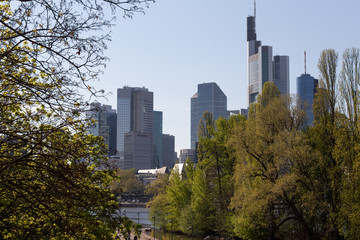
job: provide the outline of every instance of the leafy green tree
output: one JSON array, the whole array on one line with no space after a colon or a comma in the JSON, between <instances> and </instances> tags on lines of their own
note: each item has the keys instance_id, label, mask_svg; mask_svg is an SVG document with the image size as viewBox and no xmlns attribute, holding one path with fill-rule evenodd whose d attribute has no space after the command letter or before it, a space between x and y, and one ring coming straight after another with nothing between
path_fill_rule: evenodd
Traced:
<instances>
[{"instance_id":1,"label":"leafy green tree","mask_svg":"<svg viewBox=\"0 0 360 240\"><path fill-rule=\"evenodd\" d=\"M166 194L169 204L170 205L166 208L167 214L167 218L172 224L172 228L184 231L181 227L181 217L184 218L183 214L183 210L188 206L190 206L191 198L191 178L185 178L177 169L173 169L171 173L170 178L169 184L166 190L167 196Z\"/></svg>"},{"instance_id":2,"label":"leafy green tree","mask_svg":"<svg viewBox=\"0 0 360 240\"><path fill-rule=\"evenodd\" d=\"M336 216L336 221L340 234L349 239L357 239L360 233L360 226L359 222L360 218L359 203L359 188L360 184L359 171L359 142L360 138L359 131L359 102L360 62L359 49L352 48L346 49L343 55L343 59L342 70L340 76L340 90L342 102L344 103L343 108L344 115L340 115L341 119L337 122L341 123L336 135L336 147L333 151L333 154L337 160L341 176L339 199L340 202L338 214Z\"/></svg>"},{"instance_id":3,"label":"leafy green tree","mask_svg":"<svg viewBox=\"0 0 360 240\"><path fill-rule=\"evenodd\" d=\"M195 213L195 232L201 234L205 234L213 233L223 235L229 235L233 231L229 219L230 212L227 210L233 193L233 187L231 180L234 169L235 159L232 148L227 145L229 137L235 124L246 119L239 116L231 116L228 120L221 117L213 123L211 114L206 112L203 116L203 120L200 121L199 129L207 129L199 132L199 139L198 152L199 160L194 179L193 187L192 206ZM208 219L205 221L202 219Z\"/></svg>"},{"instance_id":4,"label":"leafy green tree","mask_svg":"<svg viewBox=\"0 0 360 240\"><path fill-rule=\"evenodd\" d=\"M321 53L318 65L320 71L319 86L315 95L314 104L314 113L315 119L314 126L309 130L310 144L313 148L319 154L313 171L318 173L312 177L320 178L323 186L319 185L318 190L322 189L324 206L321 211L324 215L324 219L322 228L325 235L330 239L341 239L340 235L338 231L337 220L339 210L341 205L340 198L342 172L341 167L343 159L336 157L337 141L337 136L345 130L342 126L345 119L340 111L339 104L339 95L337 72L338 55L334 49L326 49Z\"/></svg>"},{"instance_id":5,"label":"leafy green tree","mask_svg":"<svg viewBox=\"0 0 360 240\"><path fill-rule=\"evenodd\" d=\"M350 123L354 124L355 126L351 126L351 128L355 133L355 127L357 128L359 115L359 105L360 71L360 62L359 49L352 48L350 49L346 49L343 54L343 58L342 69L339 80L340 89L341 97L344 103L344 109L343 111L349 119Z\"/></svg>"},{"instance_id":6,"label":"leafy green tree","mask_svg":"<svg viewBox=\"0 0 360 240\"><path fill-rule=\"evenodd\" d=\"M165 229L168 225L169 224L167 218L167 208L169 204L166 194L167 190L167 186L169 185L169 176L166 174L161 174L155 181L146 186L146 193L153 196L151 200L147 203L147 207L150 208L149 215L149 219L155 218L158 223L160 227Z\"/></svg>"},{"instance_id":7,"label":"leafy green tree","mask_svg":"<svg viewBox=\"0 0 360 240\"><path fill-rule=\"evenodd\" d=\"M88 85L88 81L97 78L106 59L103 54L106 41L110 39L108 34L100 35L98 29L111 26L111 18L105 16L103 7L123 8L125 16L139 9L136 4L144 1L48 1L25 0L15 3L6 0L0 2L0 140L0 239L112 239L116 231L126 232L133 227L128 219L118 216L118 204L115 197L107 188L116 176L113 171L103 168L106 163L106 148L101 138L87 135L87 129L91 123L85 119L83 114L88 105L79 93L80 88L89 91L95 96L99 92Z\"/></svg>"},{"instance_id":8,"label":"leafy green tree","mask_svg":"<svg viewBox=\"0 0 360 240\"><path fill-rule=\"evenodd\" d=\"M136 170L134 169L125 170L117 169L117 173L119 177L119 179L117 179L111 183L110 188L111 192L116 193L114 194L119 194L123 192L134 192L143 191L144 189L144 185L140 182L136 176Z\"/></svg>"},{"instance_id":9,"label":"leafy green tree","mask_svg":"<svg viewBox=\"0 0 360 240\"><path fill-rule=\"evenodd\" d=\"M254 115L247 121L237 125L230 142L237 153L237 162L234 176L235 192L230 205L236 210L233 218L234 230L237 236L247 239L273 239L291 237L301 239L313 239L315 235L315 229L310 222L311 212L306 206L311 206L310 198L311 193L304 197L310 191L298 183L302 181L306 183L308 179L302 179L300 172L308 167L314 158L310 148L306 151L304 139L300 130L306 120L304 110L299 108L291 98L279 95L274 84L269 82L264 85L263 91L258 98L258 103L254 104L255 108Z\"/></svg>"},{"instance_id":10,"label":"leafy green tree","mask_svg":"<svg viewBox=\"0 0 360 240\"><path fill-rule=\"evenodd\" d=\"M336 108L338 99L337 76L338 53L333 49L327 49L322 51L319 59L318 66L320 73L319 85L318 87L322 91L318 91L315 98L315 119L317 115L321 118L327 123L333 124L335 120Z\"/></svg>"}]
</instances>

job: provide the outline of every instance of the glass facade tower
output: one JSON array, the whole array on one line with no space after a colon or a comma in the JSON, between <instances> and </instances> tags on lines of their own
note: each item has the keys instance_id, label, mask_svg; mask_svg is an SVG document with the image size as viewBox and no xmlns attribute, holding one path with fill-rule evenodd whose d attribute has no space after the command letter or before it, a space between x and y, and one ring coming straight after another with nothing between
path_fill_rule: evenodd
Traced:
<instances>
[{"instance_id":1,"label":"glass facade tower","mask_svg":"<svg viewBox=\"0 0 360 240\"><path fill-rule=\"evenodd\" d=\"M248 73L248 105L256 101L258 94L261 93L263 85L268 81L273 81L278 88L282 94L289 94L289 56L275 56L273 59L273 52L271 46L262 46L261 41L258 41L256 37L256 20L255 16L249 16L247 19L247 55L248 59L247 63Z\"/></svg>"},{"instance_id":2,"label":"glass facade tower","mask_svg":"<svg viewBox=\"0 0 360 240\"><path fill-rule=\"evenodd\" d=\"M212 82L213 83L208 83L198 84L198 90L196 94L191 98L191 149L195 149L195 145L198 140L198 130L199 122L203 115L203 113L207 111L212 113L214 120L215 120L222 116L222 117L226 118L228 117L227 108L227 97L222 91L216 83Z\"/></svg>"},{"instance_id":3,"label":"glass facade tower","mask_svg":"<svg viewBox=\"0 0 360 240\"><path fill-rule=\"evenodd\" d=\"M153 111L153 168L159 168L163 166L162 147L163 149L163 136L162 138L163 132L163 113L160 111Z\"/></svg>"},{"instance_id":4,"label":"glass facade tower","mask_svg":"<svg viewBox=\"0 0 360 240\"><path fill-rule=\"evenodd\" d=\"M175 163L175 137L172 135L167 134L163 134L162 137L162 145L163 143L162 152L162 162L163 160L162 166L164 167L165 165L168 169L172 169L174 167Z\"/></svg>"},{"instance_id":5,"label":"glass facade tower","mask_svg":"<svg viewBox=\"0 0 360 240\"><path fill-rule=\"evenodd\" d=\"M150 151L143 151L141 157L141 162L145 161L144 154L148 152L149 156L145 159L150 159L146 167L152 166L152 147L153 125L153 93L144 88L139 88L126 87L122 88L119 88L117 92L117 155L125 161L125 166L134 166L139 167L140 165L136 163L138 160L135 153L131 153L131 149L139 149L139 146L133 146L130 144L139 144L145 149L150 149ZM125 145L128 149L127 154L125 154ZM137 132L132 134L127 134L131 132ZM150 146L145 147L146 144L150 144ZM131 159L126 159L127 157L131 157ZM128 139L128 143L124 142Z\"/></svg>"},{"instance_id":6,"label":"glass facade tower","mask_svg":"<svg viewBox=\"0 0 360 240\"><path fill-rule=\"evenodd\" d=\"M88 129L89 133L95 136L99 136L103 137L104 142L108 147L108 155L110 156L115 155L116 141L116 122L114 121L116 118L116 110L109 105L102 105L98 102L90 103L90 109L86 113L87 118L93 119L97 122Z\"/></svg>"},{"instance_id":7,"label":"glass facade tower","mask_svg":"<svg viewBox=\"0 0 360 240\"><path fill-rule=\"evenodd\" d=\"M274 75L273 80L275 84L278 88L281 94L284 95L289 95L289 57L287 56L274 56L273 67L274 72L273 70Z\"/></svg>"},{"instance_id":8,"label":"glass facade tower","mask_svg":"<svg viewBox=\"0 0 360 240\"><path fill-rule=\"evenodd\" d=\"M307 125L312 125L314 119L313 110L313 102L316 91L317 86L318 84L318 80L308 74L302 74L301 76L297 78L297 94L300 99L305 106L306 113L307 119Z\"/></svg>"}]
</instances>

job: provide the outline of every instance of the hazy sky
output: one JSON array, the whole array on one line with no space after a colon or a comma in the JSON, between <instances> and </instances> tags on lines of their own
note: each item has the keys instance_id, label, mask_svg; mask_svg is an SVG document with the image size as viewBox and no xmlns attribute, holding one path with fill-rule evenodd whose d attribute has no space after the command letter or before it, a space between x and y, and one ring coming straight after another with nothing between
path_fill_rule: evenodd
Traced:
<instances>
[{"instance_id":1,"label":"hazy sky","mask_svg":"<svg viewBox=\"0 0 360 240\"><path fill-rule=\"evenodd\" d=\"M227 96L228 108L232 110L247 107L246 18L254 12L254 0L157 0L155 4L151 4L145 15L137 13L132 20L119 17L113 30L113 41L109 44L106 53L111 59L100 82L93 83L95 86L113 94L108 97L108 101L100 100L103 104L111 104L116 110L116 89L124 86L137 87L145 87L154 93L154 110L163 111L163 133L175 135L175 150L190 148L190 99L197 90L197 84L207 82L216 82ZM288 55L290 59L290 93L296 94L296 78L304 72L304 51L307 50L307 72L318 78L317 62L321 51L327 48L334 48L339 54L340 60L344 49L352 47L360 48L360 0L257 0L256 30L258 40L262 40L262 45L272 45L274 55Z\"/></svg>"}]
</instances>

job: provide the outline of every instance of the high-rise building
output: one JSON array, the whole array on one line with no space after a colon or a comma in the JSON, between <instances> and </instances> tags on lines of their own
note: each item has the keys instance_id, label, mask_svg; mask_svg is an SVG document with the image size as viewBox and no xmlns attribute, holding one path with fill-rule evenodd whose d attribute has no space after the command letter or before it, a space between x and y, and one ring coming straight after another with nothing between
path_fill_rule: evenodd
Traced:
<instances>
[{"instance_id":1,"label":"high-rise building","mask_svg":"<svg viewBox=\"0 0 360 240\"><path fill-rule=\"evenodd\" d=\"M86 113L87 117L92 119L96 121L89 129L89 133L96 136L102 136L105 144L108 146L108 152L109 156L115 155L116 149L116 122L113 121L116 119L116 110L109 105L102 105L98 102L90 103L90 109Z\"/></svg>"},{"instance_id":2,"label":"high-rise building","mask_svg":"<svg viewBox=\"0 0 360 240\"><path fill-rule=\"evenodd\" d=\"M128 166L139 166L138 161L143 162L145 158L142 155L141 157L135 152L131 155L131 149L140 149L137 147L142 146L144 150L142 154L148 153L151 155L146 158L149 162L146 168L152 168L152 147L153 125L153 93L148 91L146 88L141 88L125 87L123 88L119 88L117 92L117 154L120 158L124 158L124 165L126 170ZM125 144L129 151L125 154ZM128 135L125 138L125 135L131 132L137 132ZM150 144L150 146L145 146L146 144ZM146 150L150 148L150 152ZM133 161L132 165L129 161ZM136 144L133 146L130 144ZM128 157L132 156L131 159Z\"/></svg>"},{"instance_id":3,"label":"high-rise building","mask_svg":"<svg viewBox=\"0 0 360 240\"><path fill-rule=\"evenodd\" d=\"M160 111L153 111L153 167L151 168L159 168L163 166L163 133L163 113Z\"/></svg>"},{"instance_id":4,"label":"high-rise building","mask_svg":"<svg viewBox=\"0 0 360 240\"><path fill-rule=\"evenodd\" d=\"M113 156L116 155L117 151L116 149L117 129L117 117L116 110L111 111L113 112L107 112L106 117L107 124L109 127L109 156Z\"/></svg>"},{"instance_id":5,"label":"high-rise building","mask_svg":"<svg viewBox=\"0 0 360 240\"><path fill-rule=\"evenodd\" d=\"M319 81L310 75L305 73L301 75L301 76L297 78L297 94L299 98L305 106L306 113L307 119L307 125L312 125L314 119L313 110L313 102L316 91L317 86Z\"/></svg>"},{"instance_id":6,"label":"high-rise building","mask_svg":"<svg viewBox=\"0 0 360 240\"><path fill-rule=\"evenodd\" d=\"M147 133L136 131L131 131L124 134L124 170L127 170L133 168L137 170L142 169L152 169L152 158L153 160L152 151L152 133Z\"/></svg>"},{"instance_id":7,"label":"high-rise building","mask_svg":"<svg viewBox=\"0 0 360 240\"><path fill-rule=\"evenodd\" d=\"M203 115L205 111L211 112L214 120L215 120L222 116L222 117L226 118L228 117L227 108L227 97L222 91L216 83L212 82L213 83L208 83L198 84L198 90L196 94L191 98L191 149L195 149L195 144L198 140L198 130L199 122Z\"/></svg>"},{"instance_id":8,"label":"high-rise building","mask_svg":"<svg viewBox=\"0 0 360 240\"><path fill-rule=\"evenodd\" d=\"M273 74L274 72L273 80L275 84L278 88L281 94L284 95L288 95L289 93L289 57L287 56L280 56L276 55L278 56L274 56L273 67Z\"/></svg>"},{"instance_id":9,"label":"high-rise building","mask_svg":"<svg viewBox=\"0 0 360 240\"><path fill-rule=\"evenodd\" d=\"M275 56L273 60L273 52L271 46L262 46L260 41L257 40L256 31L256 12L254 12L254 16L247 17L247 55L248 59L247 63L248 71L248 101L249 105L254 102L255 102L258 94L261 93L263 85L268 81L273 81L279 89L282 94L289 94L289 56Z\"/></svg>"},{"instance_id":10,"label":"high-rise building","mask_svg":"<svg viewBox=\"0 0 360 240\"><path fill-rule=\"evenodd\" d=\"M162 167L168 167L166 168L171 169L174 167L175 163L175 158L176 160L175 153L175 137L172 135L166 134L162 134L162 145L163 143L162 152Z\"/></svg>"},{"instance_id":11,"label":"high-rise building","mask_svg":"<svg viewBox=\"0 0 360 240\"><path fill-rule=\"evenodd\" d=\"M192 149L181 149L180 152L179 159L179 163L186 163L186 160L189 158L194 164L195 162L195 157L196 151Z\"/></svg>"}]
</instances>

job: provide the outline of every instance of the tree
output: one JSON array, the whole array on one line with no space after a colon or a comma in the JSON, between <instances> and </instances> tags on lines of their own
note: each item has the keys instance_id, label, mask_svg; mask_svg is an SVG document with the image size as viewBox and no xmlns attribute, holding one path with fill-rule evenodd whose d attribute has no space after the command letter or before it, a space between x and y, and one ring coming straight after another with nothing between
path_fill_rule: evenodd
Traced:
<instances>
[{"instance_id":1,"label":"tree","mask_svg":"<svg viewBox=\"0 0 360 240\"><path fill-rule=\"evenodd\" d=\"M119 177L119 179L115 181L112 182L110 186L110 190L114 193L119 194L123 192L134 192L143 191L144 189L144 185L138 179L136 176L136 171L133 167L132 169L126 170L117 169L117 173Z\"/></svg>"},{"instance_id":2,"label":"tree","mask_svg":"<svg viewBox=\"0 0 360 240\"><path fill-rule=\"evenodd\" d=\"M169 176L166 174L162 174L158 176L158 177L155 181L146 186L146 193L153 196L151 200L147 203L147 207L151 208L150 209L149 214L149 219L155 217L157 221L161 228L166 228L169 224L167 220L167 212L166 208L167 208L169 204L168 201L166 194L167 190L167 186L169 185Z\"/></svg>"},{"instance_id":3,"label":"tree","mask_svg":"<svg viewBox=\"0 0 360 240\"><path fill-rule=\"evenodd\" d=\"M83 110L87 108L87 103L79 93L80 89L88 90L95 96L99 92L88 85L88 80L97 79L106 58L102 55L106 42L110 38L109 34L97 35L102 27L111 27L111 19L106 16L104 9L107 5L114 10L118 8L124 9L124 15L130 16L135 11L141 11L137 4L148 1L105 1L101 2L85 1L43 1L31 0L18 2L5 0L0 3L0 162L0 238L27 239L93 239L98 238L111 239L117 229L123 232L128 232L130 225L128 219L118 216L118 205L115 197L106 188L115 176L113 171L101 168L106 162L105 147L101 138L87 135L87 128L91 123L84 119Z\"/></svg>"},{"instance_id":4,"label":"tree","mask_svg":"<svg viewBox=\"0 0 360 240\"><path fill-rule=\"evenodd\" d=\"M311 193L313 189L309 183L310 189L305 187L305 183L312 182L302 175L303 171L309 167L314 158L310 149L306 147L303 136L300 130L305 122L305 111L297 106L299 105L290 98L278 94L273 83L267 83L254 106L253 116L246 121L237 125L231 137L230 144L236 151L237 158L235 172L233 176L235 192L230 205L236 211L232 219L235 233L239 237L247 239L281 239L286 237L304 239L314 239L315 233L311 220L312 212L309 208L313 203L310 199L314 199Z\"/></svg>"},{"instance_id":5,"label":"tree","mask_svg":"<svg viewBox=\"0 0 360 240\"><path fill-rule=\"evenodd\" d=\"M316 94L315 101L318 100L317 104L315 104L316 108L314 113L321 114L320 117L324 117L327 123L333 124L335 120L335 113L337 102L338 93L337 84L337 70L338 56L337 52L333 49L327 49L322 51L319 59L318 66L320 72L320 76L318 88L322 90ZM319 104L322 102L324 104Z\"/></svg>"},{"instance_id":6,"label":"tree","mask_svg":"<svg viewBox=\"0 0 360 240\"><path fill-rule=\"evenodd\" d=\"M277 98L281 96L281 94L279 90L273 82L269 82L269 81L264 84L262 93L258 95L257 100L259 104L257 105L265 107L275 98Z\"/></svg>"},{"instance_id":7,"label":"tree","mask_svg":"<svg viewBox=\"0 0 360 240\"><path fill-rule=\"evenodd\" d=\"M318 158L314 167L314 171L318 173L317 178L321 179L322 185L318 187L323 191L323 196L322 200L324 204L323 212L326 219L323 226L323 231L327 233L327 238L336 239L341 239L340 235L338 231L337 217L341 203L340 198L341 184L341 180L343 172L341 169L343 159L337 157L335 153L337 148L337 141L338 136L343 134L345 119L340 111L339 104L339 90L337 87L337 73L338 53L333 49L325 49L320 56L318 66L320 72L319 85L314 101L314 118L315 116L314 126L309 131L310 144L314 150L318 152Z\"/></svg>"},{"instance_id":8,"label":"tree","mask_svg":"<svg viewBox=\"0 0 360 240\"><path fill-rule=\"evenodd\" d=\"M203 118L200 122L199 140L198 151L199 160L196 171L193 184L192 207L195 213L196 231L201 234L208 233L213 233L221 235L231 235L232 229L229 219L230 213L228 209L233 192L233 186L231 180L234 170L235 158L233 152L235 151L228 145L228 141L232 133L232 129L238 122L245 121L245 118L240 116L232 116L228 119L220 118L213 123L211 113L205 112ZM207 222L202 220L207 218Z\"/></svg>"},{"instance_id":9,"label":"tree","mask_svg":"<svg viewBox=\"0 0 360 240\"><path fill-rule=\"evenodd\" d=\"M359 49L351 48L344 51L342 69L340 76L340 91L343 104L343 111L344 115L342 115L341 124L336 136L336 147L333 152L333 154L337 160L340 170L341 176L341 181L338 181L340 190L339 197L339 211L336 217L337 224L340 234L349 239L356 239L360 232L359 218L360 214L359 209L360 204L358 199L360 182L359 173L359 141L360 137L359 133L359 106L360 62Z\"/></svg>"},{"instance_id":10,"label":"tree","mask_svg":"<svg viewBox=\"0 0 360 240\"><path fill-rule=\"evenodd\" d=\"M358 128L359 107L360 75L360 60L359 49L352 48L350 49L346 49L343 55L342 72L341 70L339 86L340 84L340 91L342 99L344 102L343 111L349 119L351 126L350 126L353 131L356 132Z\"/></svg>"}]
</instances>

